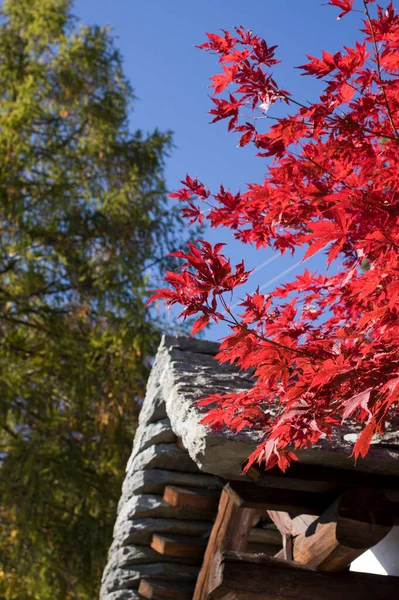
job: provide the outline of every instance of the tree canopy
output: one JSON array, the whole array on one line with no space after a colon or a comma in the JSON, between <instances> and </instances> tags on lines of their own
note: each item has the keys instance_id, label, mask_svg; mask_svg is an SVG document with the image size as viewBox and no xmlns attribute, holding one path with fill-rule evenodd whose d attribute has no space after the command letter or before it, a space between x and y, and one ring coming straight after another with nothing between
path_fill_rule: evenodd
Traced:
<instances>
[{"instance_id":1,"label":"tree canopy","mask_svg":"<svg viewBox=\"0 0 399 600\"><path fill-rule=\"evenodd\" d=\"M328 440L345 419L359 421L361 432L353 448L354 457L366 456L374 434L383 434L389 422L398 417L399 383L399 16L391 2L379 6L372 0L332 0L326 4L340 8L339 19L351 12L360 13L360 41L333 54L323 50L321 58L310 56L301 67L303 74L320 80L322 91L316 102L301 102L276 82L277 48L243 27L217 34L210 33L202 48L216 54L223 71L212 77L214 122L228 119L228 129L239 135L239 146L253 144L257 155L269 161L263 182L250 184L242 194L222 188L212 193L202 182L188 176L173 197L183 202L183 214L194 222L206 220L214 227L229 227L237 239L260 249L268 247L282 253L305 247L304 260L318 252L324 251L326 269L313 273L306 269L293 280L264 295L259 288L241 299L240 308L235 311L231 293L251 276L242 262L233 269L222 244L212 245L205 240L175 254L182 260L181 272L167 274L168 286L153 296L165 298L169 304L183 304L183 316L198 315L193 331L198 331L210 321L224 320L232 331L221 345L220 360L234 362L244 369L254 369L254 389L237 394L214 395L202 402L210 409L203 423L238 431L244 428L260 430L265 435L246 466L255 460L268 468L278 464L283 471L295 457L295 449L308 448L323 436ZM291 111L281 118L281 108Z\"/></svg>"},{"instance_id":2,"label":"tree canopy","mask_svg":"<svg viewBox=\"0 0 399 600\"><path fill-rule=\"evenodd\" d=\"M171 133L131 131L128 119L134 94L123 72L121 57L107 28L81 26L71 14L70 0L3 0L0 24L0 498L0 596L8 600L95 599L111 536L125 463L131 446L138 408L150 365L150 357L159 338L160 318L145 307L147 292L164 263L163 256L176 245L181 221L168 204L163 175L164 160L171 146Z\"/></svg>"}]
</instances>

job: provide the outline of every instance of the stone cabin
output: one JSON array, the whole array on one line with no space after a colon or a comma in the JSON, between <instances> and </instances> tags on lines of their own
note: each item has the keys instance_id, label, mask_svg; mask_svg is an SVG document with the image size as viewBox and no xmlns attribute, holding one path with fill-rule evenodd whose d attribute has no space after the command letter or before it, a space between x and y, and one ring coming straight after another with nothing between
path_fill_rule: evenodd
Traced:
<instances>
[{"instance_id":1,"label":"stone cabin","mask_svg":"<svg viewBox=\"0 0 399 600\"><path fill-rule=\"evenodd\" d=\"M329 600L333 598L359 600L368 597L380 600L399 595L399 433L395 426L374 442L368 456L355 467L347 457L357 434L356 427L342 428L331 444L322 439L313 449L298 452L301 461L291 466L285 475L276 469L265 472L255 467L242 476L242 464L256 446L257 434L244 432L236 435L223 431L214 434L200 424L201 412L193 401L212 393L248 389L252 384L250 376L229 365L220 365L214 359L218 343L165 335L158 350L149 380L131 455L127 467L108 561L102 577L100 600L170 599L180 600L219 598L243 600Z\"/></svg>"}]
</instances>

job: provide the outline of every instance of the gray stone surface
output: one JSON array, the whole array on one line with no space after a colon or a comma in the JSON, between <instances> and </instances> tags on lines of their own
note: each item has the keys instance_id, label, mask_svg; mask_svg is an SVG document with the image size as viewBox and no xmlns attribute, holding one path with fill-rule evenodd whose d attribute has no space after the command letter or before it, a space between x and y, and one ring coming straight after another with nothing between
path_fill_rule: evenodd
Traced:
<instances>
[{"instance_id":1,"label":"gray stone surface","mask_svg":"<svg viewBox=\"0 0 399 600\"><path fill-rule=\"evenodd\" d=\"M112 592L102 596L102 598L106 598L106 600L142 600L142 596L139 596L138 593L133 590L122 590L120 591Z\"/></svg>"},{"instance_id":2,"label":"gray stone surface","mask_svg":"<svg viewBox=\"0 0 399 600\"><path fill-rule=\"evenodd\" d=\"M116 523L122 522L128 520L159 517L160 518L174 518L184 520L213 520L214 516L214 512L205 510L175 507L164 501L161 495L147 494L132 496L122 507L118 515Z\"/></svg>"},{"instance_id":3,"label":"gray stone surface","mask_svg":"<svg viewBox=\"0 0 399 600\"><path fill-rule=\"evenodd\" d=\"M239 371L236 367L227 364L221 365L214 360L213 353L218 349L215 345L207 346L207 353L201 353L202 342L194 339L189 340L165 336L159 348L153 370L157 372L163 391L167 411L173 430L182 440L192 459L204 472L217 474L223 477L240 478L242 463L256 446L260 434L233 434L222 431L215 434L200 423L203 412L198 406L195 401L210 394L247 390L251 388L252 382L248 373Z\"/></svg>"},{"instance_id":4,"label":"gray stone surface","mask_svg":"<svg viewBox=\"0 0 399 600\"><path fill-rule=\"evenodd\" d=\"M171 424L169 418L164 418L164 419L151 423L139 426L136 433L134 446L132 454L132 461L138 453L143 451L153 445L163 443L176 443L176 437L171 428Z\"/></svg>"},{"instance_id":5,"label":"gray stone surface","mask_svg":"<svg viewBox=\"0 0 399 600\"><path fill-rule=\"evenodd\" d=\"M120 547L114 551L112 557L104 571L104 578L107 572L118 567L124 568L129 566L143 564L149 564L163 562L183 564L195 564L199 561L177 557L172 557L160 554L148 546L129 545Z\"/></svg>"},{"instance_id":6,"label":"gray stone surface","mask_svg":"<svg viewBox=\"0 0 399 600\"><path fill-rule=\"evenodd\" d=\"M139 425L144 424L149 424L163 419L167 417L166 407L165 405L163 391L159 381L155 381L151 374L147 385L146 400L140 412L139 419Z\"/></svg>"},{"instance_id":7,"label":"gray stone surface","mask_svg":"<svg viewBox=\"0 0 399 600\"><path fill-rule=\"evenodd\" d=\"M199 567L188 565L182 565L174 563L152 563L154 564L139 565L129 568L117 568L106 571L102 581L103 590L102 597L107 597L105 593L126 589L138 589L140 578L147 578L168 580L184 582L195 582L199 571Z\"/></svg>"},{"instance_id":8,"label":"gray stone surface","mask_svg":"<svg viewBox=\"0 0 399 600\"><path fill-rule=\"evenodd\" d=\"M205 488L221 488L222 486L214 476L200 473L196 474L156 469L149 469L128 473L123 484L122 492L122 496L125 500L130 498L132 495L146 493L162 494L166 485L189 486Z\"/></svg>"},{"instance_id":9,"label":"gray stone surface","mask_svg":"<svg viewBox=\"0 0 399 600\"><path fill-rule=\"evenodd\" d=\"M187 340L165 336L158 351L156 362L156 367L163 391L168 415L175 433L181 438L190 455L202 471L233 479L242 479L242 463L255 448L262 432L242 432L236 435L223 429L215 433L200 425L201 411L194 400L216 392L228 392L249 389L253 383L247 373L239 372L232 365L220 365L212 359L209 351L205 354L201 353L202 342L194 339ZM353 448L353 442L344 438L357 429L355 423L349 423L334 432L332 443L326 439L322 439L309 450L301 450L296 453L303 462L341 468L354 469L353 460L347 460ZM357 470L399 475L399 430L398 423L393 423L388 429L386 435L373 441L369 454L357 463Z\"/></svg>"},{"instance_id":10,"label":"gray stone surface","mask_svg":"<svg viewBox=\"0 0 399 600\"><path fill-rule=\"evenodd\" d=\"M148 518L141 519L120 521L116 523L114 530L114 541L112 547L114 549L128 544L146 545L150 544L154 532L159 532L195 536L207 536L213 524L207 521L193 521L174 519Z\"/></svg>"},{"instance_id":11,"label":"gray stone surface","mask_svg":"<svg viewBox=\"0 0 399 600\"><path fill-rule=\"evenodd\" d=\"M176 446L176 444L158 444L145 449L136 455L130 465L130 471L139 471L145 469L160 469L173 470L185 472L198 473L199 469L190 457L187 451Z\"/></svg>"},{"instance_id":12,"label":"gray stone surface","mask_svg":"<svg viewBox=\"0 0 399 600\"><path fill-rule=\"evenodd\" d=\"M143 546L126 546L118 549L114 552L103 573L103 582L113 577L113 573L118 570L128 568L134 571L140 570L142 565L165 563L188 566L194 566L198 568L198 561L171 557L160 554L149 547Z\"/></svg>"}]
</instances>

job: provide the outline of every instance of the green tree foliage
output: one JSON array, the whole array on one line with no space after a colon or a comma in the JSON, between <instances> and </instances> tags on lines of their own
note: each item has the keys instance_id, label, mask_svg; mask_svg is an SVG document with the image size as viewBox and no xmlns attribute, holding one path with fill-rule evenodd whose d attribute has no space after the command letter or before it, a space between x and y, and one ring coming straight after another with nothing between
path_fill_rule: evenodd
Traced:
<instances>
[{"instance_id":1,"label":"green tree foliage","mask_svg":"<svg viewBox=\"0 0 399 600\"><path fill-rule=\"evenodd\" d=\"M10 600L96 599L111 533L125 464L130 451L137 412L149 367L148 359L158 341L159 319L150 318L144 304L165 253L173 247L181 225L167 205L163 175L163 160L170 146L170 134L129 132L127 116L133 96L122 70L121 59L107 28L80 26L70 14L70 0L3 0L0 27L0 521L0 597Z\"/></svg>"}]
</instances>

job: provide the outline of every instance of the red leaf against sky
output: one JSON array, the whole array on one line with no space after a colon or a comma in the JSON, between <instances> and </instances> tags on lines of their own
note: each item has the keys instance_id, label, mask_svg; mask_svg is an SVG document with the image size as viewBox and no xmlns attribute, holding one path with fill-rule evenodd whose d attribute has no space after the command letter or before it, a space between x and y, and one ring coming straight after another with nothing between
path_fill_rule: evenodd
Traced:
<instances>
[{"instance_id":1,"label":"red leaf against sky","mask_svg":"<svg viewBox=\"0 0 399 600\"><path fill-rule=\"evenodd\" d=\"M342 11L338 16L337 19L338 20L340 19L351 11L353 7L354 0L332 0L326 4L329 4L327 5L335 6L343 10Z\"/></svg>"},{"instance_id":2,"label":"red leaf against sky","mask_svg":"<svg viewBox=\"0 0 399 600\"><path fill-rule=\"evenodd\" d=\"M345 418L359 423L363 429L352 451L355 458L366 455L374 433L382 433L387 422L399 416L399 157L399 16L391 2L382 8L369 1L361 5L364 18L361 40L333 54L326 51L301 66L304 73L320 80L321 96L312 102L296 101L275 79L276 49L251 31L238 26L232 33L208 34L208 41L200 47L217 55L222 72L211 78L214 93L210 112L214 122L228 119L228 130L239 135L239 146L252 144L258 156L271 158L262 183L249 183L244 191L236 194L223 186L213 194L200 181L187 175L182 188L170 196L182 202L184 218L231 229L237 239L256 248L268 247L281 254L307 247L304 261L324 248L325 266L321 273L304 272L265 296L258 289L233 302L232 295L251 275L242 262L232 268L224 244L211 245L204 240L188 244L187 249L173 254L183 262L177 273L167 272L165 280L169 286L157 291L149 301L163 297L168 305L181 304L183 318L196 314L193 333L200 331L208 322L224 320L231 332L221 343L218 359L254 372L254 387L245 392L211 396L201 402L208 410L203 422L215 429L226 427L233 431L252 428L264 433L263 439L249 459L270 468L276 465L284 471L295 457L291 449L309 448L323 435L328 439ZM328 4L340 9L339 19L353 9L353 0L332 0ZM267 110L267 120L258 117ZM201 202L210 208L201 212ZM335 260L336 270L328 269ZM282 116L284 106L290 110Z\"/></svg>"}]
</instances>

